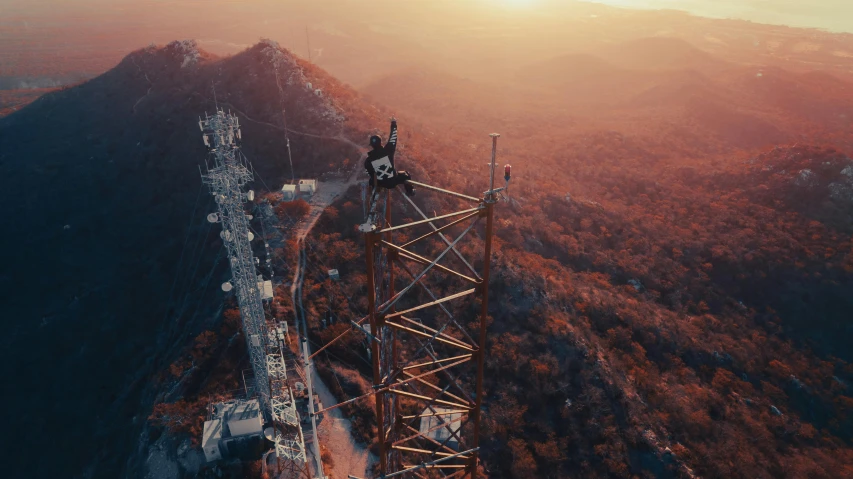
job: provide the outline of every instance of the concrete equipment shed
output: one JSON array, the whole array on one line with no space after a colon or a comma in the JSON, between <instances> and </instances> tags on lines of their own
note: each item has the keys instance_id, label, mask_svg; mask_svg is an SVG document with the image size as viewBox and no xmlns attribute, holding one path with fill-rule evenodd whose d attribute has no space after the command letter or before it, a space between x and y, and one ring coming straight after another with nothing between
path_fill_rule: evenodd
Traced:
<instances>
[{"instance_id":1,"label":"concrete equipment shed","mask_svg":"<svg viewBox=\"0 0 853 479\"><path fill-rule=\"evenodd\" d=\"M219 442L222 435L222 427L221 418L216 418L205 422L204 425L202 446L205 455L205 459L209 462L217 461L222 458L219 446Z\"/></svg>"},{"instance_id":2,"label":"concrete equipment shed","mask_svg":"<svg viewBox=\"0 0 853 479\"><path fill-rule=\"evenodd\" d=\"M298 193L297 185L286 184L281 188L282 198L285 201L291 201L295 199Z\"/></svg>"},{"instance_id":3,"label":"concrete equipment shed","mask_svg":"<svg viewBox=\"0 0 853 479\"><path fill-rule=\"evenodd\" d=\"M317 181L313 179L303 179L299 181L299 193L301 194L312 195L316 192L317 188Z\"/></svg>"},{"instance_id":4,"label":"concrete equipment shed","mask_svg":"<svg viewBox=\"0 0 853 479\"><path fill-rule=\"evenodd\" d=\"M241 458L248 460L254 460L260 457L264 447L263 440L262 417L257 399L249 400L232 400L214 404L210 419L204 422L202 445L206 460L210 462L222 459Z\"/></svg>"}]
</instances>

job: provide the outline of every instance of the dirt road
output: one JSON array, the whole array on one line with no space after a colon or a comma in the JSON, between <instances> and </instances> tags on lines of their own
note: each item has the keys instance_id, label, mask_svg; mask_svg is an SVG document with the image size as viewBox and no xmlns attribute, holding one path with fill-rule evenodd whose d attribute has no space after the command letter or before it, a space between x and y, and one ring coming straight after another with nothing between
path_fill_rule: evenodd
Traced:
<instances>
[{"instance_id":1,"label":"dirt road","mask_svg":"<svg viewBox=\"0 0 853 479\"><path fill-rule=\"evenodd\" d=\"M368 468L378 459L371 454L368 449L354 440L351 431L351 422L345 418L339 408L326 413L324 418L317 428L315 436L319 435L320 443L331 454L335 467L325 472L331 479L346 479L350 474L359 477L366 477ZM356 169L347 177L318 182L317 192L309 199L311 210L304 220L297 227L297 237L299 245L298 259L291 288L292 299L296 313L297 327L301 335L305 334L307 328L305 314L302 304L302 287L306 257L304 241L325 209L336 199L343 194L351 187L358 184L358 174L361 169ZM338 403L339 399L334 396L313 368L309 368L313 390L319 397L324 408ZM303 363L307 360L303 355Z\"/></svg>"}]
</instances>

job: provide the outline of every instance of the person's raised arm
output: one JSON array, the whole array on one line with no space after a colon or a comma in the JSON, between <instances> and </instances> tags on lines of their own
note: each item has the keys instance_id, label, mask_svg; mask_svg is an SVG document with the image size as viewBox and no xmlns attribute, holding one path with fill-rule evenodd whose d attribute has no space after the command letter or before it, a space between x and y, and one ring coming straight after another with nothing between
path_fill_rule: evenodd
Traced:
<instances>
[{"instance_id":1,"label":"person's raised arm","mask_svg":"<svg viewBox=\"0 0 853 479\"><path fill-rule=\"evenodd\" d=\"M391 120L391 128L388 141L387 141L385 146L387 154L392 157L396 149L397 143L397 122L396 118L392 117Z\"/></svg>"}]
</instances>

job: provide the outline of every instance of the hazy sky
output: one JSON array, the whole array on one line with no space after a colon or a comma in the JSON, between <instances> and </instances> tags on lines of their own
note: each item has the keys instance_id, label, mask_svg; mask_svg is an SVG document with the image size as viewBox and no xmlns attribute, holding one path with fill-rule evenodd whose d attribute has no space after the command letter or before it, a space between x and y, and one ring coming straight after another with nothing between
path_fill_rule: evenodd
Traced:
<instances>
[{"instance_id":1,"label":"hazy sky","mask_svg":"<svg viewBox=\"0 0 853 479\"><path fill-rule=\"evenodd\" d=\"M600 3L613 5L640 8L661 8L683 10L702 16L743 19L763 23L781 24L800 27L815 27L835 31L853 32L853 0L591 0ZM528 0L528 2L535 2L538 0Z\"/></svg>"},{"instance_id":2,"label":"hazy sky","mask_svg":"<svg viewBox=\"0 0 853 479\"><path fill-rule=\"evenodd\" d=\"M853 0L587 0L593 2L625 7L684 10L698 15L722 18L735 18L764 23L781 24L800 27L815 27L835 31L853 32ZM0 13L32 14L62 11L68 9L109 10L119 4L147 4L153 7L167 5L173 2L162 0L0 0ZM549 4L565 5L573 0L404 0L410 2L450 3L466 2L525 9L544 9ZM254 4L298 5L302 8L311 3L306 0L219 0L219 3ZM175 0L179 5L197 5L201 12L208 2L197 0ZM360 3L356 0L348 3Z\"/></svg>"}]
</instances>

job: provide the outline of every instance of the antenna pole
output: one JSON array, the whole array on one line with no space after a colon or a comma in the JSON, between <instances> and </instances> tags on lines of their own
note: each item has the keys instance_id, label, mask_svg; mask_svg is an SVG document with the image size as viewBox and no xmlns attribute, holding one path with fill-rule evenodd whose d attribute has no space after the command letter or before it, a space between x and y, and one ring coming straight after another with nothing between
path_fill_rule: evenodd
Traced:
<instances>
[{"instance_id":1,"label":"antenna pole","mask_svg":"<svg viewBox=\"0 0 853 479\"><path fill-rule=\"evenodd\" d=\"M497 141L501 134L495 133L489 134L492 139L492 149L490 169L490 177L489 190L486 196L486 201L494 202L494 177L495 173L496 163Z\"/></svg>"},{"instance_id":2,"label":"antenna pole","mask_svg":"<svg viewBox=\"0 0 853 479\"><path fill-rule=\"evenodd\" d=\"M492 139L492 153L490 169L490 188L484 199L486 222L486 233L484 241L484 259L481 288L481 304L477 358L477 372L475 400L476 404L473 410L474 428L473 447L478 448L479 443L481 420L481 409L483 393L484 369L488 311L490 272L493 231L494 208L495 204L494 181L496 162L497 140L501 135L494 133L490 135ZM476 479L478 472L478 450L475 451L472 456L471 479Z\"/></svg>"},{"instance_id":3,"label":"antenna pole","mask_svg":"<svg viewBox=\"0 0 853 479\"><path fill-rule=\"evenodd\" d=\"M276 82L279 92L282 111L283 126L285 135L286 145L291 174L291 184L295 184L295 172L293 166L290 143L289 139L286 114L286 109L284 99L284 93L280 81L278 66L278 61L274 62Z\"/></svg>"},{"instance_id":4,"label":"antenna pole","mask_svg":"<svg viewBox=\"0 0 853 479\"><path fill-rule=\"evenodd\" d=\"M307 26L306 27L306 40L308 51L308 58L310 63L313 63L312 58L310 43L310 39L309 30Z\"/></svg>"}]
</instances>

